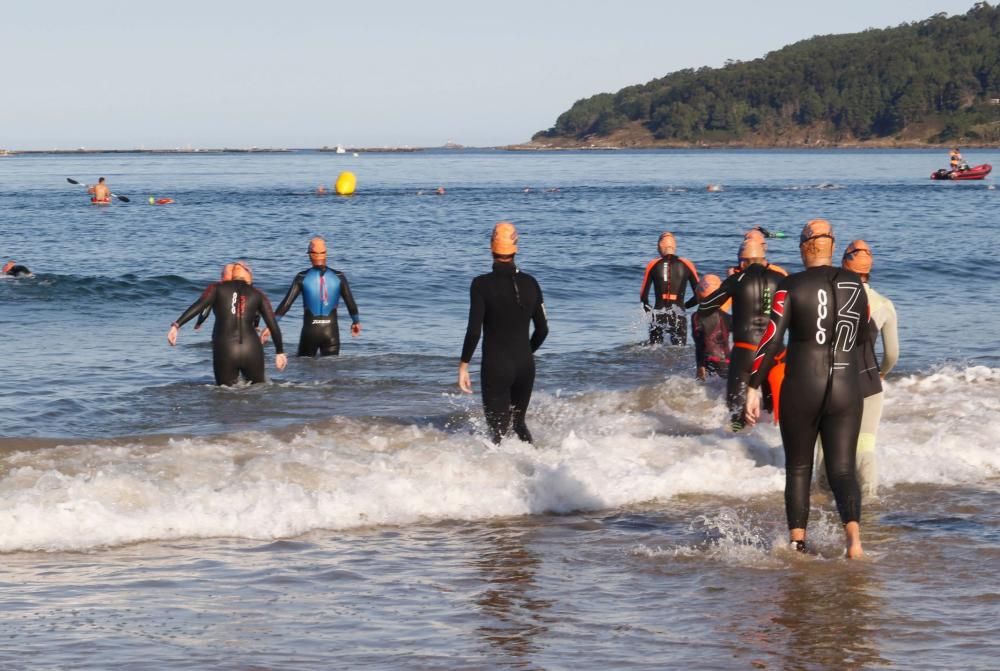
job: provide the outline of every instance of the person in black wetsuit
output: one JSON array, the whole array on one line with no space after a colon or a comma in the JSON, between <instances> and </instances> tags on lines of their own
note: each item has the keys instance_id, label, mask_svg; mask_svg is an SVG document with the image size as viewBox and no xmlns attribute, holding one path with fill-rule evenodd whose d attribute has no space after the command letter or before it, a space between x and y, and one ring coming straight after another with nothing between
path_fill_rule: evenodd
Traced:
<instances>
[{"instance_id":1,"label":"person in black wetsuit","mask_svg":"<svg viewBox=\"0 0 1000 671\"><path fill-rule=\"evenodd\" d=\"M861 494L855 471L855 451L862 417L863 395L859 379L859 350L868 346L869 304L860 276L849 270L832 267L833 230L826 220L811 220L802 231L799 248L806 270L783 279L774 298L770 321L756 351L748 386L745 418L751 426L760 416L761 398L760 387L783 344L785 333L789 334L786 370L780 393L781 416L780 427L786 462L785 507L793 550L804 550L814 450L817 435L821 435L827 474L845 530L848 558L863 556L859 525Z\"/></svg>"},{"instance_id":2,"label":"person in black wetsuit","mask_svg":"<svg viewBox=\"0 0 1000 671\"><path fill-rule=\"evenodd\" d=\"M533 438L526 424L526 414L533 388L535 373L534 353L543 343L548 333L547 321L540 286L532 276L519 271L514 262L518 237L515 227L509 222L499 222L494 228L490 247L494 260L492 273L477 276L471 283L469 317L458 372L458 385L464 393L473 393L468 368L482 332L483 344L481 379L484 410L493 442L499 444L512 425L518 439L531 443ZM529 322L534 324L534 332L528 337Z\"/></svg>"},{"instance_id":3,"label":"person in black wetsuit","mask_svg":"<svg viewBox=\"0 0 1000 671\"><path fill-rule=\"evenodd\" d=\"M730 335L732 331L732 322L729 314L721 310L715 310L708 314L704 315L697 311L691 315L692 338L695 346L696 366L696 378L704 381L708 375L723 377L727 376L730 363ZM720 278L712 274L706 274L701 279L696 290L696 299L703 300L719 288L721 284Z\"/></svg>"},{"instance_id":4,"label":"person in black wetsuit","mask_svg":"<svg viewBox=\"0 0 1000 671\"><path fill-rule=\"evenodd\" d=\"M284 369L287 362L283 349L281 334L269 301L263 293L249 284L252 278L249 268L238 262L234 267L232 280L220 282L209 286L198 300L194 303L171 325L167 338L171 346L175 345L179 328L210 306L215 316L212 338L213 350L213 368L217 385L234 385L239 379L241 374L252 383L265 382L263 347L254 326L255 319L260 315L273 334L276 353L275 364L279 370Z\"/></svg>"},{"instance_id":5,"label":"person in black wetsuit","mask_svg":"<svg viewBox=\"0 0 1000 671\"><path fill-rule=\"evenodd\" d=\"M315 356L318 352L320 356L339 355L340 343L337 309L342 297L352 320L351 333L353 337L359 336L362 329L358 311L345 274L326 266L327 246L323 238L317 237L310 241L308 252L313 267L297 274L284 298L274 312L279 318L286 314L301 292L303 299L303 322L297 356ZM269 333L265 330L260 336L265 343Z\"/></svg>"},{"instance_id":6,"label":"person in black wetsuit","mask_svg":"<svg viewBox=\"0 0 1000 671\"><path fill-rule=\"evenodd\" d=\"M767 265L764 246L759 239L746 238L739 249L739 271L728 277L715 292L700 301L699 314L708 315L719 310L728 300L732 298L733 348L727 380L727 404L731 413L731 427L734 432L742 429L744 425L743 416L747 381L758 343L767 326L774 296L784 276Z\"/></svg>"},{"instance_id":7,"label":"person in black wetsuit","mask_svg":"<svg viewBox=\"0 0 1000 671\"><path fill-rule=\"evenodd\" d=\"M2 275L18 278L19 277L26 277L31 275L31 271L24 265L17 264L13 261L9 261L2 267Z\"/></svg>"},{"instance_id":8,"label":"person in black wetsuit","mask_svg":"<svg viewBox=\"0 0 1000 671\"><path fill-rule=\"evenodd\" d=\"M650 261L647 265L640 294L641 303L647 312L653 312L650 328L650 344L663 343L665 334L669 335L671 345L685 345L687 338L687 322L684 315L684 297L688 283L694 291L699 281L698 273L693 263L687 259L676 256L676 241L672 233L664 231L658 241L659 258ZM650 307L648 295L651 286L655 293L654 307Z\"/></svg>"}]
</instances>

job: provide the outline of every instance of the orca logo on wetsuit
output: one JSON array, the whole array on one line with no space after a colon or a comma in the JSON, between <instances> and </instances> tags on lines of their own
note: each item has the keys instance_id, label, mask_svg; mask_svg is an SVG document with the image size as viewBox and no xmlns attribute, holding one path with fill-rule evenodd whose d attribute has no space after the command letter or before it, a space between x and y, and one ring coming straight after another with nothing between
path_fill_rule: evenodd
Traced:
<instances>
[{"instance_id":1,"label":"orca logo on wetsuit","mask_svg":"<svg viewBox=\"0 0 1000 671\"><path fill-rule=\"evenodd\" d=\"M817 309L818 316L816 321L817 331L815 337L818 344L822 345L826 343L827 336L826 331L821 322L828 317L828 312L827 308L828 298L827 293L825 289L819 289L817 293L818 304Z\"/></svg>"},{"instance_id":2,"label":"orca logo on wetsuit","mask_svg":"<svg viewBox=\"0 0 1000 671\"><path fill-rule=\"evenodd\" d=\"M231 314L236 315L237 313L237 308L238 292L233 292L232 296L231 307Z\"/></svg>"},{"instance_id":3,"label":"orca logo on wetsuit","mask_svg":"<svg viewBox=\"0 0 1000 671\"><path fill-rule=\"evenodd\" d=\"M858 283L850 282L837 282L837 288L851 290L851 295L847 302L838 311L838 320L835 327L837 337L836 344L842 351L847 352L853 349L857 335L857 329L860 322L860 314L854 308L860 294L860 287Z\"/></svg>"}]
</instances>

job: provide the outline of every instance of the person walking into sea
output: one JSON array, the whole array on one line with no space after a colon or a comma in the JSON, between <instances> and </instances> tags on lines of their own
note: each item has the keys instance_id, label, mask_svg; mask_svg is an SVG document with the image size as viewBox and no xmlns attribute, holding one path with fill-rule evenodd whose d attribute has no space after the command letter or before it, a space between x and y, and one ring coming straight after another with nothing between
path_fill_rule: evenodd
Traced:
<instances>
[{"instance_id":1,"label":"person walking into sea","mask_svg":"<svg viewBox=\"0 0 1000 671\"><path fill-rule=\"evenodd\" d=\"M800 251L805 270L782 280L773 299L770 320L756 351L748 384L745 419L752 426L759 420L761 405L761 386L782 347L786 331L789 337L786 370L780 393L781 416L780 427L786 462L785 504L792 550L804 551L814 450L817 437L821 435L827 474L845 531L846 553L850 559L863 556L860 525L861 495L855 470L855 450L861 423L863 399L856 348L869 347L868 300L860 277L852 271L832 267L834 236L830 223L819 218L806 224L800 236Z\"/></svg>"},{"instance_id":2,"label":"person walking into sea","mask_svg":"<svg viewBox=\"0 0 1000 671\"><path fill-rule=\"evenodd\" d=\"M696 289L699 279L695 265L688 259L676 256L676 241L672 232L663 232L658 239L658 249L660 256L647 264L640 294L640 300L646 312L652 312L649 336L651 344L662 343L668 335L672 345L685 345L687 340L687 323L684 310L686 286L690 285L693 293ZM655 294L654 306L650 307L648 294L651 286Z\"/></svg>"},{"instance_id":3,"label":"person walking into sea","mask_svg":"<svg viewBox=\"0 0 1000 671\"><path fill-rule=\"evenodd\" d=\"M746 386L757 345L767 326L777 288L784 276L768 266L762 241L755 238L746 238L740 248L738 271L722 282L719 288L701 300L698 311L702 316L708 316L732 300L733 345L727 379L727 405L731 413L730 426L735 433L744 427L743 414L746 395Z\"/></svg>"},{"instance_id":4,"label":"person walking into sea","mask_svg":"<svg viewBox=\"0 0 1000 671\"><path fill-rule=\"evenodd\" d=\"M239 261L233 268L232 279L211 285L171 326L166 337L171 346L175 345L180 327L210 306L215 316L212 338L214 375L217 385L234 385L241 375L252 383L265 382L263 347L254 325L259 315L273 334L276 355L275 364L279 371L285 368L287 359L283 351L282 337L268 298L259 290L251 286L252 274L247 265Z\"/></svg>"},{"instance_id":5,"label":"person walking into sea","mask_svg":"<svg viewBox=\"0 0 1000 671\"><path fill-rule=\"evenodd\" d=\"M111 201L111 193L110 189L106 183L106 179L102 176L95 185L88 187L88 191L91 195L91 202L94 204L109 204Z\"/></svg>"},{"instance_id":6,"label":"person walking into sea","mask_svg":"<svg viewBox=\"0 0 1000 671\"><path fill-rule=\"evenodd\" d=\"M469 317L458 370L458 385L463 392L472 393L469 365L481 335L483 340L481 383L484 410L492 441L498 445L512 427L519 440L530 443L534 441L526 423L526 415L533 389L535 374L534 352L542 345L549 332L541 288L535 278L518 270L514 260L518 250L518 232L511 222L499 222L494 227L491 240L493 260L492 272L477 277L471 282ZM534 329L529 338L529 324L533 324Z\"/></svg>"},{"instance_id":7,"label":"person walking into sea","mask_svg":"<svg viewBox=\"0 0 1000 671\"><path fill-rule=\"evenodd\" d=\"M697 379L704 380L710 375L727 377L730 361L730 335L732 331L732 321L729 314L721 310L715 310L703 316L698 310L691 315L691 332L695 347L696 373ZM719 288L722 282L720 278L713 274L706 274L701 279L695 292L698 299L703 300Z\"/></svg>"},{"instance_id":8,"label":"person walking into sea","mask_svg":"<svg viewBox=\"0 0 1000 671\"><path fill-rule=\"evenodd\" d=\"M297 356L337 356L340 351L340 336L337 315L337 310L342 297L352 321L351 332L353 337L360 336L362 329L358 309L344 273L327 266L327 246L323 238L315 237L309 242L308 253L312 267L297 274L275 313L279 318L286 314L301 292L303 299L303 322ZM261 335L262 341L266 341L268 334L267 330Z\"/></svg>"},{"instance_id":9,"label":"person walking into sea","mask_svg":"<svg viewBox=\"0 0 1000 671\"><path fill-rule=\"evenodd\" d=\"M222 268L219 281L224 282L232 279L235 263L227 263ZM198 331L211 314L213 306L209 305L199 315L193 328ZM218 282L210 284L206 289L205 292L211 291L212 287L216 286Z\"/></svg>"},{"instance_id":10,"label":"person walking into sea","mask_svg":"<svg viewBox=\"0 0 1000 671\"><path fill-rule=\"evenodd\" d=\"M871 313L869 346L858 351L861 358L860 380L865 397L856 453L856 471L863 498L877 495L878 477L876 450L876 440L883 407L883 392L880 384L875 384L874 371L882 380L892 370L899 358L899 344L896 311L891 300L874 290L869 283L873 260L872 248L863 240L855 240L846 248L842 261L842 267L855 273L862 279L869 303ZM822 450L817 463L818 475L817 479L821 489L830 489L822 470ZM878 334L882 337L883 357L880 364L877 359L874 347Z\"/></svg>"}]
</instances>

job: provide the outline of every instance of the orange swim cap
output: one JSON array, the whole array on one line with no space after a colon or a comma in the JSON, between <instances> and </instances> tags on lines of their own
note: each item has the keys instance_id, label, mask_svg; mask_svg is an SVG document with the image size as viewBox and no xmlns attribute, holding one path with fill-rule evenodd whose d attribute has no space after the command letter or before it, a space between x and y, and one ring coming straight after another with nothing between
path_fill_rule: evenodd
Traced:
<instances>
[{"instance_id":1,"label":"orange swim cap","mask_svg":"<svg viewBox=\"0 0 1000 671\"><path fill-rule=\"evenodd\" d=\"M871 271L873 260L871 248L865 241L860 239L851 242L845 251L843 256L842 267L853 272L861 274L869 274Z\"/></svg>"},{"instance_id":2,"label":"orange swim cap","mask_svg":"<svg viewBox=\"0 0 1000 671\"><path fill-rule=\"evenodd\" d=\"M233 271L235 264L233 263L228 263L223 266L221 273L221 281L228 281L233 279Z\"/></svg>"},{"instance_id":3,"label":"orange swim cap","mask_svg":"<svg viewBox=\"0 0 1000 671\"><path fill-rule=\"evenodd\" d=\"M309 241L308 254L325 255L327 252L327 247L324 239L320 237L315 237Z\"/></svg>"},{"instance_id":4,"label":"orange swim cap","mask_svg":"<svg viewBox=\"0 0 1000 671\"><path fill-rule=\"evenodd\" d=\"M702 300L715 291L721 286L721 280L717 275L711 274L705 274L696 286L696 294L699 300Z\"/></svg>"},{"instance_id":5,"label":"orange swim cap","mask_svg":"<svg viewBox=\"0 0 1000 671\"><path fill-rule=\"evenodd\" d=\"M754 228L747 231L744 235L744 240L755 240L759 241L766 246L766 238L762 232L758 228Z\"/></svg>"},{"instance_id":6,"label":"orange swim cap","mask_svg":"<svg viewBox=\"0 0 1000 671\"><path fill-rule=\"evenodd\" d=\"M763 258L766 256L766 249L764 243L760 240L750 238L746 238L740 247L739 256L740 261L752 259Z\"/></svg>"},{"instance_id":7,"label":"orange swim cap","mask_svg":"<svg viewBox=\"0 0 1000 671\"><path fill-rule=\"evenodd\" d=\"M514 225L511 222L503 221L496 224L493 230L491 240L491 253L501 256L509 256L518 253L518 234Z\"/></svg>"},{"instance_id":8,"label":"orange swim cap","mask_svg":"<svg viewBox=\"0 0 1000 671\"><path fill-rule=\"evenodd\" d=\"M238 261L233 264L232 279L239 281L244 281L251 285L253 279L252 270L247 261Z\"/></svg>"},{"instance_id":9,"label":"orange swim cap","mask_svg":"<svg viewBox=\"0 0 1000 671\"><path fill-rule=\"evenodd\" d=\"M12 268L14 267L15 263L14 261L8 261L3 267L2 272L5 274Z\"/></svg>"},{"instance_id":10,"label":"orange swim cap","mask_svg":"<svg viewBox=\"0 0 1000 671\"><path fill-rule=\"evenodd\" d=\"M833 236L833 232L831 224L826 219L814 219L807 222L800 235L800 246L807 241L819 238L829 238L832 246Z\"/></svg>"},{"instance_id":11,"label":"orange swim cap","mask_svg":"<svg viewBox=\"0 0 1000 671\"><path fill-rule=\"evenodd\" d=\"M671 232L667 231L661 234L658 239L658 249L661 255L672 254L676 252L676 240L674 236Z\"/></svg>"}]
</instances>

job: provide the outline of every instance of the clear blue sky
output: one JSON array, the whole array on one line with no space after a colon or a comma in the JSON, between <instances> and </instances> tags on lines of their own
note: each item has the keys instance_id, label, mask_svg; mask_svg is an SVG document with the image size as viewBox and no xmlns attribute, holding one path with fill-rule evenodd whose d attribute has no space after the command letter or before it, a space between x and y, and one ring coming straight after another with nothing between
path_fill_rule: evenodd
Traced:
<instances>
[{"instance_id":1,"label":"clear blue sky","mask_svg":"<svg viewBox=\"0 0 1000 671\"><path fill-rule=\"evenodd\" d=\"M450 139L473 147L520 142L548 126L577 99L655 78L685 67L720 66L727 59L748 60L813 35L849 32L924 19L938 12L965 13L974 0L840 0L836 2L768 0L716 0L711 2L546 0L388 2L175 0L165 2L109 0L102 2L43 0L11 3L4 9L0 46L6 78L0 111L0 149L163 147L389 145L437 146Z\"/></svg>"}]
</instances>

